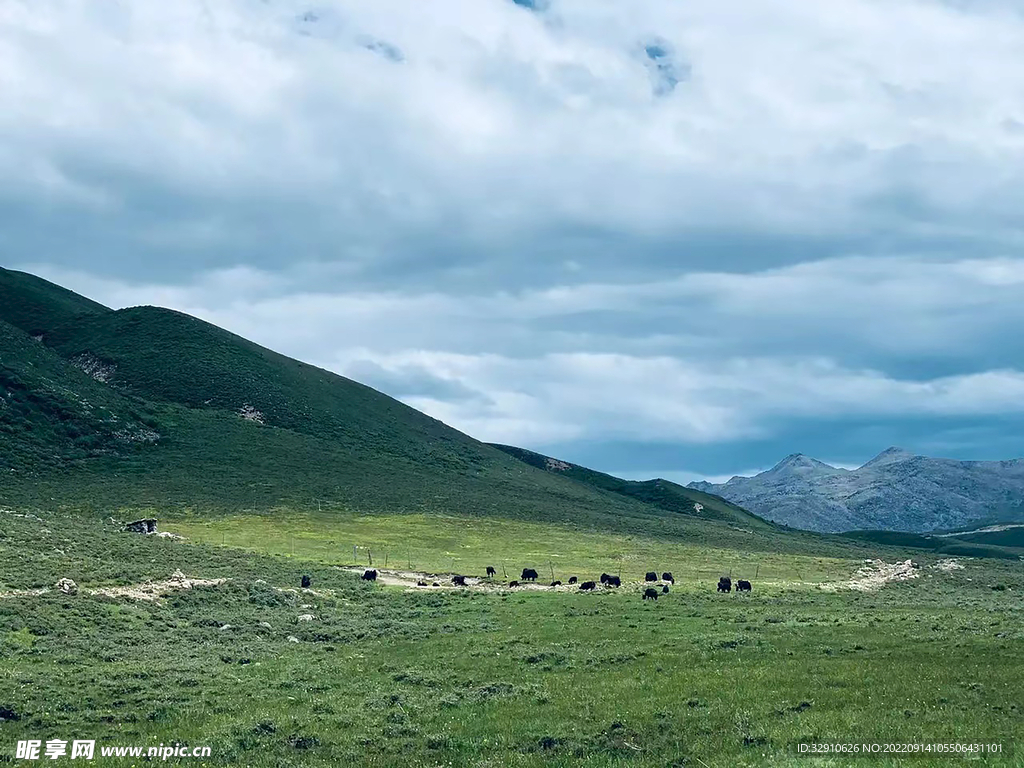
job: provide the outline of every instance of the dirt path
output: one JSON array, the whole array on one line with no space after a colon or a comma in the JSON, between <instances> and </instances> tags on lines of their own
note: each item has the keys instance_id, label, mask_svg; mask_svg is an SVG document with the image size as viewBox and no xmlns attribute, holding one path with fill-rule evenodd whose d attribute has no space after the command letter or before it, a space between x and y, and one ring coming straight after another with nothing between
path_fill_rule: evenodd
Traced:
<instances>
[{"instance_id":1,"label":"dirt path","mask_svg":"<svg viewBox=\"0 0 1024 768\"><path fill-rule=\"evenodd\" d=\"M957 533L931 534L940 538L950 538L985 533L1000 532L1020 528L1024 528L1024 524L999 524Z\"/></svg>"}]
</instances>

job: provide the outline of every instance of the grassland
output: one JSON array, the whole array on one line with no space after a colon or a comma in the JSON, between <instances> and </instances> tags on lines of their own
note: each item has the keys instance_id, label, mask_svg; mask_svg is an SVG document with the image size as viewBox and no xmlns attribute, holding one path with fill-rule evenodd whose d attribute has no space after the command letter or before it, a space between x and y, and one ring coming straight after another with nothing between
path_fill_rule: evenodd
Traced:
<instances>
[{"instance_id":1,"label":"grassland","mask_svg":"<svg viewBox=\"0 0 1024 768\"><path fill-rule=\"evenodd\" d=\"M571 575L594 577L602 572L620 573L624 579L639 580L649 570L671 571L677 581L714 582L722 575L772 582L817 582L847 578L860 564L853 550L843 551L844 558L766 551L762 547L746 550L708 545L701 541L616 534L567 526L502 519L443 515L365 515L336 512L298 514L281 511L272 514L219 516L181 516L170 519L163 527L195 541L340 565L373 565L433 572L483 575L486 566L493 565L504 578L516 579L523 567L535 567L547 580L565 580Z\"/></svg>"},{"instance_id":2,"label":"grassland","mask_svg":"<svg viewBox=\"0 0 1024 768\"><path fill-rule=\"evenodd\" d=\"M796 758L797 741L995 741L1007 750L990 764L1024 765L1014 750L1024 731L1018 684L1024 677L1020 560L962 560L962 568L938 566L948 553L1016 555L976 541L936 545L883 536L832 537L783 529L723 501L661 480L636 484L511 448L485 445L362 385L276 354L193 318L151 307L113 312L33 277L0 271L0 509L0 553L0 763L18 739L95 738L102 744L139 745L178 742L212 746L215 766L618 766L849 765L850 760ZM623 589L598 592L414 589L364 583L340 566L370 563L379 567L479 574L490 564L511 578L525 565L558 579L621 572ZM920 558L919 578L865 593L819 586L847 580L868 557L894 561ZM94 591L165 580L176 570L221 583L170 592L156 602ZM672 570L678 583L655 603L641 601L638 575L648 570ZM183 541L129 534L114 522L149 513ZM752 595L716 594L713 583L723 573L755 581ZM65 576L80 584L76 596L52 589ZM300 575L312 575L313 591L298 590ZM914 765L949 765L935 757L914 759ZM898 762L872 757L872 767Z\"/></svg>"},{"instance_id":3,"label":"grassland","mask_svg":"<svg viewBox=\"0 0 1024 768\"><path fill-rule=\"evenodd\" d=\"M571 567L590 568L622 549L670 559L673 571L700 574L691 564L717 555L680 545L659 550L657 543L572 536L568 530L486 528L477 520L456 526L423 517L355 517L332 528L312 519L274 528L277 516L169 523L192 537L183 542L129 534L107 521L46 512L34 518L0 514L0 592L51 586L60 576L74 577L84 592L72 597L58 593L0 598L0 733L5 749L19 738L88 737L110 745L185 742L212 746L211 764L259 766L629 766L856 765L857 761L799 758L793 750L797 741L997 741L1011 752L1024 736L1022 629L1024 582L1019 564L995 560L964 560L962 570L944 571L923 560L922 577L869 593L821 591L811 581L849 574L856 562L780 555L776 566L805 580L756 585L753 595L719 595L702 580L685 580L655 603L642 602L634 585L601 594L446 591L414 592L366 583L331 565L333 551L321 551L320 540L349 538L416 547L424 561L442 564L457 545L467 566L481 549L494 561L561 552ZM195 577L228 578L225 584L171 593L159 604L86 595L86 588L166 578L176 567ZM983 761L993 765L1022 765L1017 752ZM914 758L909 765L950 765L949 758ZM312 575L314 592L296 589L303 573ZM869 758L861 765L899 765L897 760Z\"/></svg>"}]
</instances>

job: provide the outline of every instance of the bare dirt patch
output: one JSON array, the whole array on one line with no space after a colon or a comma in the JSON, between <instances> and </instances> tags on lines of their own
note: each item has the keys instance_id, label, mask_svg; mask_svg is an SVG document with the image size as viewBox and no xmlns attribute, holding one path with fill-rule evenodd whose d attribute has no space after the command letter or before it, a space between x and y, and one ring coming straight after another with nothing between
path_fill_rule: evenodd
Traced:
<instances>
[{"instance_id":1,"label":"bare dirt patch","mask_svg":"<svg viewBox=\"0 0 1024 768\"><path fill-rule=\"evenodd\" d=\"M209 579L190 578L178 570L169 579L161 581L148 581L140 584L84 589L78 588L78 593L89 596L124 597L131 599L153 602L172 591L202 586L215 586L226 582L225 578ZM0 599L8 599L43 595L53 591L49 588L37 588L39 589L13 590L0 593Z\"/></svg>"},{"instance_id":2,"label":"bare dirt patch","mask_svg":"<svg viewBox=\"0 0 1024 768\"><path fill-rule=\"evenodd\" d=\"M262 425L266 424L264 414L249 404L244 404L238 411L239 416L244 419Z\"/></svg>"},{"instance_id":3,"label":"bare dirt patch","mask_svg":"<svg viewBox=\"0 0 1024 768\"><path fill-rule=\"evenodd\" d=\"M51 591L50 588L46 588L42 588L21 590L12 590L0 592L0 599L11 599L15 598L36 596L45 594Z\"/></svg>"},{"instance_id":4,"label":"bare dirt patch","mask_svg":"<svg viewBox=\"0 0 1024 768\"><path fill-rule=\"evenodd\" d=\"M818 585L822 590L832 592L843 590L868 591L875 591L891 582L904 581L920 577L920 566L910 560L894 563L888 563L876 559L866 561L865 565L856 571L852 579L846 581L825 583Z\"/></svg>"},{"instance_id":5,"label":"bare dirt patch","mask_svg":"<svg viewBox=\"0 0 1024 768\"><path fill-rule=\"evenodd\" d=\"M155 601L168 592L200 586L215 586L226 582L225 578L207 579L190 578L180 571L175 571L169 579L163 581L145 582L141 584L86 590L86 593L94 596L125 597L136 600Z\"/></svg>"}]
</instances>

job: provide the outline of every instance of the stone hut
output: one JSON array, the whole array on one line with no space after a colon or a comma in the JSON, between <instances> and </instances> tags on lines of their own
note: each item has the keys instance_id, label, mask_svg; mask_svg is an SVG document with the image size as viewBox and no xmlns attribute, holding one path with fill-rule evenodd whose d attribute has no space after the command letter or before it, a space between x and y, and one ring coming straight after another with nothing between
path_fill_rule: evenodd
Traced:
<instances>
[{"instance_id":1,"label":"stone hut","mask_svg":"<svg viewBox=\"0 0 1024 768\"><path fill-rule=\"evenodd\" d=\"M157 520L154 518L146 518L131 522L126 524L125 529L128 531L146 534L152 534L157 532Z\"/></svg>"}]
</instances>

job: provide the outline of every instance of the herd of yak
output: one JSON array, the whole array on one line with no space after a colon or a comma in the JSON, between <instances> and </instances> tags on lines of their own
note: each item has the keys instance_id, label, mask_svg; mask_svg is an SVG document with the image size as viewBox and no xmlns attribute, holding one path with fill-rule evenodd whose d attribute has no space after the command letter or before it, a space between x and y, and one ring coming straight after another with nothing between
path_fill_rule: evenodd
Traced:
<instances>
[{"instance_id":1,"label":"herd of yak","mask_svg":"<svg viewBox=\"0 0 1024 768\"><path fill-rule=\"evenodd\" d=\"M535 582L539 577L537 571L531 568L524 568L519 580L509 581L509 588L519 587L521 582ZM594 591L598 585L595 581L580 582L575 575L568 578L568 585L578 585L579 591ZM607 588L621 587L621 577L602 573L599 581ZM661 577L662 585L661 594L669 593L669 584L675 584L672 572L662 572ZM733 588L732 579L726 575L719 579L717 587L718 592L731 592ZM752 588L749 580L737 580L736 585L736 592L751 592ZM658 589L647 587L643 593L643 600L657 600L659 595ZM377 569L363 571L362 580L375 581L378 575ZM467 586L465 575L454 575L450 581L456 586ZM659 581L657 571L648 571L645 576L645 582L649 583ZM490 579L496 575L496 570L489 565L486 569L486 577ZM441 586L437 581L429 585L426 581L419 580L417 586ZM302 576L302 587L309 587L309 576ZM549 586L557 587L562 585L562 581L556 580Z\"/></svg>"}]
</instances>

